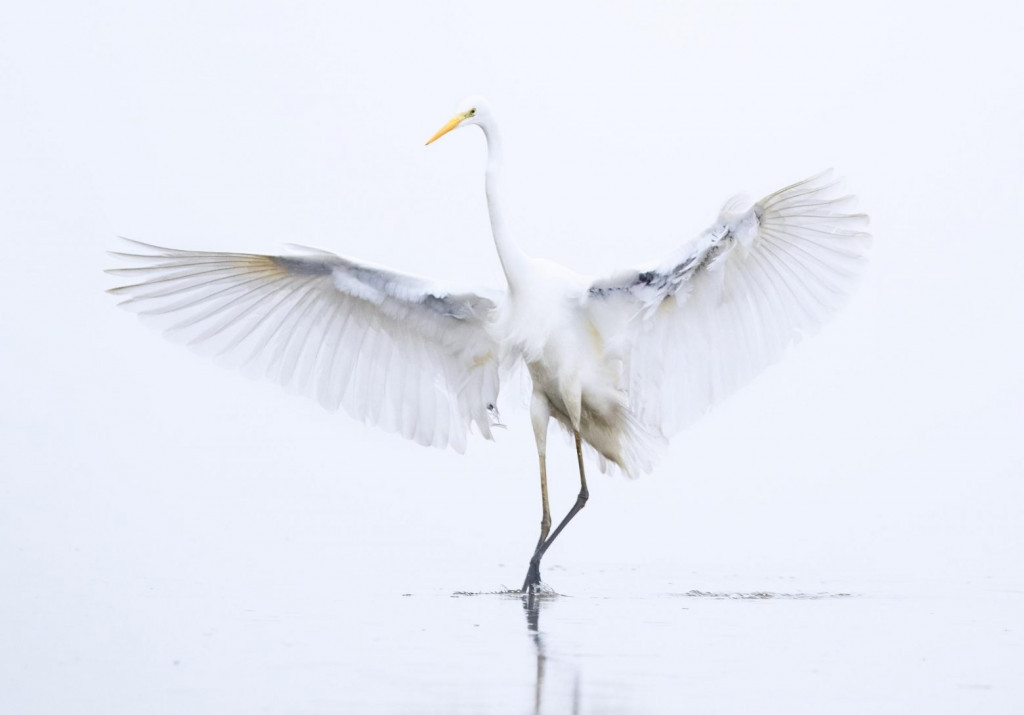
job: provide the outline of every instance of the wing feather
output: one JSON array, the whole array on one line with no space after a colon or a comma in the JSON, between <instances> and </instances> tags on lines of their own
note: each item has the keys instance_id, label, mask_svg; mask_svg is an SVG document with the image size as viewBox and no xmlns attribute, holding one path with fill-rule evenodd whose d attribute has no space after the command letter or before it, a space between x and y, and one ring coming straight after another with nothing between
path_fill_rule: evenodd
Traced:
<instances>
[{"instance_id":1,"label":"wing feather","mask_svg":"<svg viewBox=\"0 0 1024 715\"><path fill-rule=\"evenodd\" d=\"M491 439L489 409L498 398L498 344L490 329L496 307L491 299L471 293L453 293L427 281L308 249L300 256L277 256L170 249L132 241L135 250L112 254L136 265L108 271L134 282L109 290L124 299L121 305L160 325L170 337L315 398L328 409L345 408L351 415L427 445L464 450L471 425Z\"/></svg>"},{"instance_id":2,"label":"wing feather","mask_svg":"<svg viewBox=\"0 0 1024 715\"><path fill-rule=\"evenodd\" d=\"M865 231L867 216L851 213L855 200L853 196L837 195L839 184L828 171L777 191L751 206L741 208L738 198L727 203L716 223L667 262L652 269L631 271L592 284L585 303L591 318L603 325L609 334L619 335L630 409L647 428L669 434L698 418L704 411L777 360L790 344L813 332L841 307L863 269L870 236Z\"/></svg>"}]
</instances>

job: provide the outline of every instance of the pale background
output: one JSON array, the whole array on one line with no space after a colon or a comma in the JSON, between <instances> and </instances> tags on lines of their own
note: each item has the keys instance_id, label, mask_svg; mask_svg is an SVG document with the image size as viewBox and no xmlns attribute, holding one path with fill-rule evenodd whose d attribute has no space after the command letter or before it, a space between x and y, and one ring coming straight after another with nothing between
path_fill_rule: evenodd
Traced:
<instances>
[{"instance_id":1,"label":"pale background","mask_svg":"<svg viewBox=\"0 0 1024 715\"><path fill-rule=\"evenodd\" d=\"M0 22L0 369L0 710L6 713L477 712L579 712L1020 712L1024 705L1024 376L1024 49L1024 16L1017 3L707 2L634 3L21 3L4 8ZM464 94L488 95L505 135L507 202L523 249L596 275L659 257L706 226L733 192L760 195L834 165L871 215L875 239L867 278L843 315L672 443L653 474L634 482L592 474L590 504L549 552L544 578L562 594L541 614L542 643L530 639L518 602L491 596L451 598L455 592L519 586L540 520L533 440L525 410L508 409L496 444L474 440L466 456L421 448L224 369L160 338L104 295L118 234L184 248L268 251L293 241L456 283L501 287L482 191L483 137L466 130L423 148ZM578 490L570 444L557 438L551 445L553 511L563 513ZM677 597L690 591L856 594L838 599L745 601Z\"/></svg>"}]
</instances>

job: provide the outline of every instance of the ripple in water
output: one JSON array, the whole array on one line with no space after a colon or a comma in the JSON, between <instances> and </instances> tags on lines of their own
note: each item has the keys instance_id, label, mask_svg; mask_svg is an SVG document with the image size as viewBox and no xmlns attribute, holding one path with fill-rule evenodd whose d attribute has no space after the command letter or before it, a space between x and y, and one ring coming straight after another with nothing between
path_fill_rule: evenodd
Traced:
<instances>
[{"instance_id":1,"label":"ripple in water","mask_svg":"<svg viewBox=\"0 0 1024 715\"><path fill-rule=\"evenodd\" d=\"M699 598L723 600L816 600L842 598L851 598L855 594L847 593L829 593L825 592L813 593L781 593L765 591L741 592L715 592L696 590L691 590L685 593L669 595L686 598Z\"/></svg>"}]
</instances>

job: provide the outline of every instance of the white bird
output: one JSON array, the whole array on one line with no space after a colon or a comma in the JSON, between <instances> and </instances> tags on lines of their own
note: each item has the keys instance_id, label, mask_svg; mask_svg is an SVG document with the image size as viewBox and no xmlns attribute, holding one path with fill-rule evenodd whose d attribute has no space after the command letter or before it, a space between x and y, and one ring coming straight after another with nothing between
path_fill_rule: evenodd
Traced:
<instances>
[{"instance_id":1,"label":"white bird","mask_svg":"<svg viewBox=\"0 0 1024 715\"><path fill-rule=\"evenodd\" d=\"M121 304L167 323L169 333L316 398L328 409L343 407L354 417L427 445L464 451L471 427L492 440L500 378L509 364L524 363L533 382L530 414L538 451L542 505L541 531L522 590L531 592L540 585L540 562L547 548L588 499L582 447L589 444L605 467L613 464L629 475L651 470L652 448L780 357L787 345L812 332L839 308L865 264L867 216L849 213L854 198L838 196L829 171L782 189L753 204L738 198L728 201L713 225L663 263L596 280L523 252L508 232L501 192L501 140L492 110L483 97L468 97L427 145L456 128L480 126L487 142L485 185L494 244L507 281L506 293L492 296L450 290L434 282L311 249L289 257L169 249L134 242L142 252L115 254L139 264L110 272L138 280L110 291L128 298ZM546 440L552 417L574 436L582 485L576 503L552 533L547 487Z\"/></svg>"}]
</instances>

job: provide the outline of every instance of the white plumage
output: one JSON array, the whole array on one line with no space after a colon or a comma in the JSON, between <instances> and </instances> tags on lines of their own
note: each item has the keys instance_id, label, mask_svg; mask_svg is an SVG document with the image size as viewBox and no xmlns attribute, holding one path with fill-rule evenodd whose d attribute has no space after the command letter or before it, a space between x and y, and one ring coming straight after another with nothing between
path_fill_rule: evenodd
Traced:
<instances>
[{"instance_id":1,"label":"white plumage","mask_svg":"<svg viewBox=\"0 0 1024 715\"><path fill-rule=\"evenodd\" d=\"M498 343L488 327L496 308L492 300L477 295L449 293L431 282L306 249L303 253L288 257L175 250L132 241L143 253L115 253L142 265L110 271L142 281L111 290L128 298L121 304L165 326L168 335L313 397L330 410L341 406L353 416L426 445L465 450L468 428L474 423L485 437L491 438L489 412L498 394Z\"/></svg>"},{"instance_id":2,"label":"white plumage","mask_svg":"<svg viewBox=\"0 0 1024 715\"><path fill-rule=\"evenodd\" d=\"M726 204L715 224L662 264L596 280L523 253L507 233L500 191L501 144L491 110L482 98L470 96L428 144L454 128L476 123L488 139L486 190L495 245L507 279L507 292L490 296L449 290L433 282L310 249L288 256L185 251L132 242L137 251L117 254L137 264L110 271L135 280L111 291L127 298L122 304L163 325L172 336L318 399L327 409L342 407L355 417L424 444L464 451L471 427L491 439L502 365L525 364L533 382L531 413L540 459L543 512L541 534L523 590L538 586L540 560L549 545L588 498L581 448L589 444L601 458L631 475L651 469L652 446L685 425L779 358L788 345L817 329L843 303L865 263L867 216L851 213L852 197L839 196L829 171L778 191L753 204L737 197ZM552 417L577 437L582 489L577 503L551 536L546 471L546 433Z\"/></svg>"},{"instance_id":3,"label":"white plumage","mask_svg":"<svg viewBox=\"0 0 1024 715\"><path fill-rule=\"evenodd\" d=\"M643 424L668 436L686 425L780 357L784 348L806 334L811 334L842 305L865 264L864 253L869 244L866 215L847 213L853 197L837 197L830 172L825 172L740 209L735 199L725 205L717 222L668 261L648 271L631 271L614 279L594 283L585 301L593 318L624 346L625 382L632 411Z\"/></svg>"}]
</instances>

